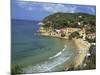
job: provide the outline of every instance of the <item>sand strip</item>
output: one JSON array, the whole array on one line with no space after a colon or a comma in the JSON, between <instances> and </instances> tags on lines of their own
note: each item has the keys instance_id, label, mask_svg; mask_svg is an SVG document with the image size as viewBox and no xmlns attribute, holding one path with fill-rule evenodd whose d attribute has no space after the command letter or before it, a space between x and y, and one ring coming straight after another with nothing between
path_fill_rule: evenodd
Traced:
<instances>
[{"instance_id":1,"label":"sand strip","mask_svg":"<svg viewBox=\"0 0 100 75\"><path fill-rule=\"evenodd\" d=\"M76 45L78 51L77 52L74 63L76 65L74 67L76 68L81 65L82 65L83 61L84 61L85 57L86 56L88 52L90 47L90 43L88 43L88 42L81 39L73 39Z\"/></svg>"}]
</instances>

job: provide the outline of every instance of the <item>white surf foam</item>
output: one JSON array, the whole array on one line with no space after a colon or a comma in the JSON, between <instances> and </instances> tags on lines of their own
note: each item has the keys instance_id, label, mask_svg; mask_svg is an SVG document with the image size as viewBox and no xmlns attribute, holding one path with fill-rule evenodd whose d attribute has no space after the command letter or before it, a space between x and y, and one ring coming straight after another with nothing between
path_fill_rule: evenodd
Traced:
<instances>
[{"instance_id":1,"label":"white surf foam","mask_svg":"<svg viewBox=\"0 0 100 75\"><path fill-rule=\"evenodd\" d=\"M66 50L67 46L68 45L64 45L64 49L63 47L62 51L59 52L55 55L49 58L50 59L52 59L62 54L62 52Z\"/></svg>"},{"instance_id":2,"label":"white surf foam","mask_svg":"<svg viewBox=\"0 0 100 75\"><path fill-rule=\"evenodd\" d=\"M65 50L67 47L68 46L64 46L64 49L63 48L61 52L57 53L57 54L51 58L55 58L54 59L43 62L38 64L34 66L30 66L27 68L23 70L27 73L31 73L42 72L50 72L54 70L56 66L60 65L67 61L68 60L69 60L71 55L66 55L66 53L62 51L64 51L65 51ZM58 57L57 58L57 56L58 56Z\"/></svg>"},{"instance_id":3,"label":"white surf foam","mask_svg":"<svg viewBox=\"0 0 100 75\"><path fill-rule=\"evenodd\" d=\"M59 65L60 65L68 60L70 57L60 57L52 61L47 61L43 63L39 64L36 65L32 67L32 66L29 67L25 70L23 70L27 73L31 73L42 72L49 72L53 71L53 67L54 68Z\"/></svg>"}]
</instances>

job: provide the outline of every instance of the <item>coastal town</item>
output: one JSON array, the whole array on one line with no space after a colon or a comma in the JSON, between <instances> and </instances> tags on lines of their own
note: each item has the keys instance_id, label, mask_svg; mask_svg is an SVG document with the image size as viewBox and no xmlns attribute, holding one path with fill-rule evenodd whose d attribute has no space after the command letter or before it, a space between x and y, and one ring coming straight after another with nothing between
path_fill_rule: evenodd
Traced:
<instances>
[{"instance_id":1,"label":"coastal town","mask_svg":"<svg viewBox=\"0 0 100 75\"><path fill-rule=\"evenodd\" d=\"M42 34L40 35L48 36L57 37L66 39L70 39L69 35L70 36L73 32L78 32L81 39L86 40L86 38L90 39L91 40L96 38L96 33L92 33L86 34L86 32L85 28L74 28L70 27L58 29L54 29L54 31L52 28L48 28L47 30L43 27L43 23L41 23L40 26L40 30L38 31Z\"/></svg>"},{"instance_id":2,"label":"coastal town","mask_svg":"<svg viewBox=\"0 0 100 75\"><path fill-rule=\"evenodd\" d=\"M57 38L69 40L73 40L76 45L78 49L77 51L77 55L76 55L74 63L72 64L74 64L73 67L71 63L71 67L69 66L68 68L68 66L63 70L76 70L80 69L78 70L83 69L91 69L91 65L94 65L92 64L91 63L91 59L93 63L93 60L95 63L95 60L94 59L92 60L93 56L95 56L95 53L93 54L92 55L90 51L92 50L90 49L92 46L96 46L96 42L95 41L96 37L96 33L95 32L91 32L87 33L87 27L63 27L58 29L51 27L53 26L45 27L45 24L41 22L40 24L39 22L40 27L39 31L42 36L45 36ZM77 22L77 25L80 26L81 24L81 22ZM95 64L94 67L92 69L96 68L95 67ZM81 17L83 16L79 16L77 17ZM50 23L50 21L47 22ZM90 63L86 63L89 62L90 62ZM93 50L92 51L93 53Z\"/></svg>"},{"instance_id":3,"label":"coastal town","mask_svg":"<svg viewBox=\"0 0 100 75\"><path fill-rule=\"evenodd\" d=\"M84 4L80 4L77 0L74 4L71 0L66 2L56 2L58 1L53 2L49 2L49 0L47 2L43 1L39 1L35 0L36 1L24 0L11 0L11 19L10 23L11 29L11 45L11 56L10 71L7 71L12 75L31 74L35 74L39 73L41 74L53 72L62 72L90 70L95 70L96 68L96 45L97 47L96 38L96 5L90 3L88 6L88 3ZM8 42L4 37L5 42L2 41L2 45L3 43L5 48L6 48L6 44L4 43ZM9 49L4 49L7 50L3 53L7 53L3 55L9 54L6 52ZM9 47L8 43L7 43L7 48ZM3 35L5 35L4 32ZM55 0L50 0L53 1Z\"/></svg>"}]
</instances>

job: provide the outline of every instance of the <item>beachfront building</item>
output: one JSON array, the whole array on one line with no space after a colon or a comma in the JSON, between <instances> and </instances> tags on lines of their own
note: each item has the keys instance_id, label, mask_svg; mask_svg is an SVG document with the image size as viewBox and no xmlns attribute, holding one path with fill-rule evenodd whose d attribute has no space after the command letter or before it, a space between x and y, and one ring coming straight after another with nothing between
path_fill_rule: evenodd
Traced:
<instances>
[{"instance_id":1,"label":"beachfront building","mask_svg":"<svg viewBox=\"0 0 100 75\"><path fill-rule=\"evenodd\" d=\"M55 29L55 32L58 34L60 34L60 29Z\"/></svg>"},{"instance_id":2,"label":"beachfront building","mask_svg":"<svg viewBox=\"0 0 100 75\"><path fill-rule=\"evenodd\" d=\"M84 41L86 37L85 28L82 28L79 32L80 35L83 39Z\"/></svg>"},{"instance_id":3,"label":"beachfront building","mask_svg":"<svg viewBox=\"0 0 100 75\"><path fill-rule=\"evenodd\" d=\"M40 22L37 24L41 26L40 27L39 32L44 33L46 32L45 28L43 27L44 25L44 23Z\"/></svg>"},{"instance_id":4,"label":"beachfront building","mask_svg":"<svg viewBox=\"0 0 100 75\"><path fill-rule=\"evenodd\" d=\"M66 28L62 28L60 29L55 29L55 31L58 36L65 37L66 35Z\"/></svg>"},{"instance_id":5,"label":"beachfront building","mask_svg":"<svg viewBox=\"0 0 100 75\"><path fill-rule=\"evenodd\" d=\"M80 32L79 31L82 29L78 28L67 28L66 31L66 35L68 36L72 33L76 31Z\"/></svg>"},{"instance_id":6,"label":"beachfront building","mask_svg":"<svg viewBox=\"0 0 100 75\"><path fill-rule=\"evenodd\" d=\"M60 29L55 29L56 34L61 35L66 35L64 36L68 38L72 33L77 31L78 33L79 31L79 34L82 38L84 41L86 36L85 29L86 28L62 28Z\"/></svg>"},{"instance_id":7,"label":"beachfront building","mask_svg":"<svg viewBox=\"0 0 100 75\"><path fill-rule=\"evenodd\" d=\"M46 32L45 28L41 26L39 30L39 32L44 33Z\"/></svg>"},{"instance_id":8,"label":"beachfront building","mask_svg":"<svg viewBox=\"0 0 100 75\"><path fill-rule=\"evenodd\" d=\"M89 39L95 39L96 37L96 33L90 33L89 35L88 33L86 37Z\"/></svg>"},{"instance_id":9,"label":"beachfront building","mask_svg":"<svg viewBox=\"0 0 100 75\"><path fill-rule=\"evenodd\" d=\"M68 34L75 32L76 31L80 31L82 29L78 28L67 28L67 33L70 33Z\"/></svg>"}]
</instances>

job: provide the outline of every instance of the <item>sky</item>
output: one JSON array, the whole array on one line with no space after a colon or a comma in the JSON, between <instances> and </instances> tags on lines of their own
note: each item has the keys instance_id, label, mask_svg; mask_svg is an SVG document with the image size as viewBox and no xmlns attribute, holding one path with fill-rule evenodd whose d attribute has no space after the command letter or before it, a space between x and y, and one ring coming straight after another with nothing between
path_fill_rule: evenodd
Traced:
<instances>
[{"instance_id":1,"label":"sky","mask_svg":"<svg viewBox=\"0 0 100 75\"><path fill-rule=\"evenodd\" d=\"M17 19L32 20L36 20L41 21L42 20L47 16L54 13L60 12L64 12L65 13L66 12L71 13L80 12L89 14L94 15L96 15L96 7L95 6L83 5L68 4L62 4L48 3L38 2L34 2L28 1L28 2L21 0L12 0L11 9L11 15L12 19Z\"/></svg>"}]
</instances>

